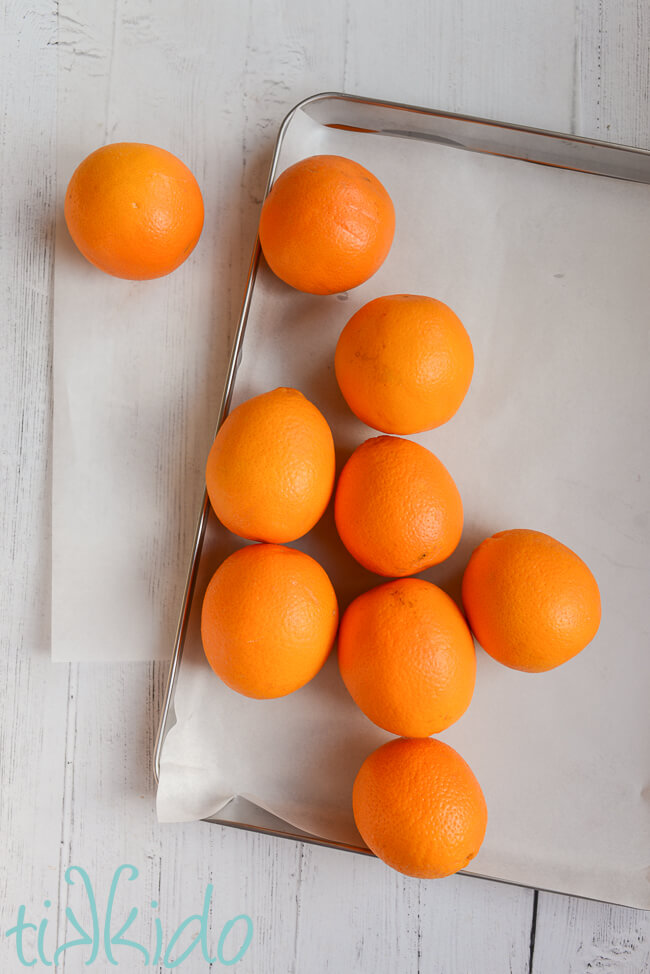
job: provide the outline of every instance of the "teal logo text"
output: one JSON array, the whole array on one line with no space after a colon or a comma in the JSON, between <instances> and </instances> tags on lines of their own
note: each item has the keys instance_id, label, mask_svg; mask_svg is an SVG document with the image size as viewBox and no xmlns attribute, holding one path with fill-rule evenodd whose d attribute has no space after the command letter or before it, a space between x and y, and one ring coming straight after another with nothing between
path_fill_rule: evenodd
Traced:
<instances>
[{"instance_id":1,"label":"teal logo text","mask_svg":"<svg viewBox=\"0 0 650 974\"><path fill-rule=\"evenodd\" d=\"M66 906L65 915L76 936L57 946L48 948L48 916L33 923L34 917L28 917L25 904L18 907L15 925L5 932L5 937L13 943L18 961L25 967L57 967L65 953L73 953L83 956L84 966L90 966L97 961L117 966L123 964L130 972L136 969L134 962L139 954L138 966L162 966L167 969L179 968L192 955L203 958L206 964L234 965L243 958L250 946L253 935L253 922L247 914L240 914L227 921L221 929L215 944L210 945L209 917L213 890L212 884L207 884L201 911L187 916L173 931L170 936L166 936L159 915L153 918L153 943L144 944L135 939L134 932L129 933L141 911L134 905L125 915L117 910L115 902L119 887L136 880L139 874L136 866L125 864L118 867L113 876L104 913L100 916L94 889L88 874L82 867L71 866L66 870L65 879L68 886L77 887L91 919L82 924L71 907ZM151 910L158 910L157 900L150 903ZM43 904L47 910L52 906L51 901L46 899Z\"/></svg>"}]
</instances>

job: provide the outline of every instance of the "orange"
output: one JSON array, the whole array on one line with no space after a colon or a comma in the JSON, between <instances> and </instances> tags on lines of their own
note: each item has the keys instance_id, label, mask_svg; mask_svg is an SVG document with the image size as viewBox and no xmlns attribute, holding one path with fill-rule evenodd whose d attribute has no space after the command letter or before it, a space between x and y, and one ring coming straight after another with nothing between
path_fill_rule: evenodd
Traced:
<instances>
[{"instance_id":1,"label":"orange","mask_svg":"<svg viewBox=\"0 0 650 974\"><path fill-rule=\"evenodd\" d=\"M437 427L446 422L456 413L466 394L472 378L474 361L471 341L461 321L447 305L431 297L403 294L378 297L364 305L347 323L338 340L335 357L336 376L342 393L350 409L366 424L382 432L394 434L412 434Z\"/></svg>"},{"instance_id":2,"label":"orange","mask_svg":"<svg viewBox=\"0 0 650 974\"><path fill-rule=\"evenodd\" d=\"M363 567L382 576L405 576L419 572L446 559L455 549L461 537L463 522L462 502L457 487L443 464L422 445L399 437L379 436L368 440L355 450L341 472L335 496L335 516L337 529L346 548Z\"/></svg>"},{"instance_id":3,"label":"orange","mask_svg":"<svg viewBox=\"0 0 650 974\"><path fill-rule=\"evenodd\" d=\"M116 143L101 147L85 158L74 172L67 188L64 209L66 223L73 240L83 255L99 269L117 277L135 280L158 278L171 272L185 261L197 243L203 227L204 213L203 199L197 182L190 170L175 156L164 149L140 143Z\"/></svg>"},{"instance_id":4,"label":"orange","mask_svg":"<svg viewBox=\"0 0 650 974\"><path fill-rule=\"evenodd\" d=\"M368 847L389 866L407 875L420 878L441 878L464 868L476 855L483 841L487 824L487 808L480 786L469 766L455 750L437 739L401 739L390 740L366 758L355 780L353 791L353 810L357 828Z\"/></svg>"},{"instance_id":5,"label":"orange","mask_svg":"<svg viewBox=\"0 0 650 974\"><path fill-rule=\"evenodd\" d=\"M598 585L587 565L569 547L545 534L525 528L500 532L485 540L475 549L466 568L462 585L462 598L471 628L481 646L498 661L513 668L530 672L546 671L558 666L579 653L595 636L600 623L601 607Z\"/></svg>"},{"instance_id":6,"label":"orange","mask_svg":"<svg viewBox=\"0 0 650 974\"><path fill-rule=\"evenodd\" d=\"M279 388L248 400L234 409L221 426L209 454L206 471L207 490L214 512L227 529L247 539L281 543L293 541L307 533L321 517L331 497L335 476L335 458L333 438L327 422L318 409L296 389Z\"/></svg>"},{"instance_id":7,"label":"orange","mask_svg":"<svg viewBox=\"0 0 650 974\"><path fill-rule=\"evenodd\" d=\"M338 611L336 595L326 572L313 558L297 550L277 545L257 544L242 548L227 558L216 571L207 588L202 606L201 631L204 650L211 667L227 686L246 696L260 699L280 697L295 691L313 678L325 662L335 639L338 620Z\"/></svg>"},{"instance_id":8,"label":"orange","mask_svg":"<svg viewBox=\"0 0 650 974\"><path fill-rule=\"evenodd\" d=\"M375 176L361 165L347 158L331 155L317 155L302 160L285 170L276 180L262 207L259 230L261 247L269 267L282 280L300 291L318 294L330 294L349 290L366 281L378 270L390 250L395 230L395 215L392 201L387 191Z\"/></svg>"},{"instance_id":9,"label":"orange","mask_svg":"<svg viewBox=\"0 0 650 974\"><path fill-rule=\"evenodd\" d=\"M341 621L338 643L338 660L342 678L353 699L370 720L391 733L407 737L426 737L446 729L464 713L471 700L475 684L476 662L473 638L460 611L452 599L438 587L422 579L406 578L384 584L362 594L349 605Z\"/></svg>"}]
</instances>

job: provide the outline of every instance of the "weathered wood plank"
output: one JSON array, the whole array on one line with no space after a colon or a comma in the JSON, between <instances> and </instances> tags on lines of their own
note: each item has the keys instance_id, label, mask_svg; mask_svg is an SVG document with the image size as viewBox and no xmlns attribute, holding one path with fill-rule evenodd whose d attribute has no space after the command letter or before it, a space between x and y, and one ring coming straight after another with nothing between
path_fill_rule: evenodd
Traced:
<instances>
[{"instance_id":1,"label":"weathered wood plank","mask_svg":"<svg viewBox=\"0 0 650 974\"><path fill-rule=\"evenodd\" d=\"M3 488L0 509L0 680L2 707L0 719L0 764L2 787L0 806L0 968L16 969L16 956L5 937L21 903L56 895L60 865L62 820L65 806L66 710L69 690L67 667L52 667L49 656L50 565L48 552L50 525L49 467L51 342L51 297L54 233L54 159L56 103L56 4L49 0L29 7L11 0L0 7L0 345L0 482Z\"/></svg>"},{"instance_id":2,"label":"weathered wood plank","mask_svg":"<svg viewBox=\"0 0 650 974\"><path fill-rule=\"evenodd\" d=\"M556 971L565 974L582 974L591 970L604 974L645 974L650 968L650 913L568 897L540 893L539 897L532 974L545 974Z\"/></svg>"}]
</instances>

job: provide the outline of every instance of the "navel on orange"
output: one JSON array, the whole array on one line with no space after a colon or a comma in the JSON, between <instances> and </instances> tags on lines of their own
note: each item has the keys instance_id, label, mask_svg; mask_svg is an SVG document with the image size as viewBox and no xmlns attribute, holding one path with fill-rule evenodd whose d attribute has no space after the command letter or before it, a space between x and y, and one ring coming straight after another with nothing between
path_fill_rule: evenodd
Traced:
<instances>
[{"instance_id":1,"label":"navel on orange","mask_svg":"<svg viewBox=\"0 0 650 974\"><path fill-rule=\"evenodd\" d=\"M587 565L567 546L543 533L524 529L500 532L483 541L472 554L463 577L462 596L470 627L483 649L501 663L516 669L533 672L550 670L575 656L594 638L600 624L601 606L598 585Z\"/></svg>"},{"instance_id":2,"label":"navel on orange","mask_svg":"<svg viewBox=\"0 0 650 974\"><path fill-rule=\"evenodd\" d=\"M344 327L336 346L335 367L338 383L349 408L366 424L384 433L410 434L434 428L446 422L456 413L466 394L472 378L474 361L471 341L461 321L447 305L431 297L407 294L397 294L376 298L357 311Z\"/></svg>"},{"instance_id":3,"label":"navel on orange","mask_svg":"<svg viewBox=\"0 0 650 974\"><path fill-rule=\"evenodd\" d=\"M368 847L389 866L407 875L420 878L441 878L464 868L477 854L484 838L487 824L487 809L481 788L469 766L455 750L437 739L401 739L390 740L370 754L361 767L353 787L353 811L357 828Z\"/></svg>"},{"instance_id":4,"label":"navel on orange","mask_svg":"<svg viewBox=\"0 0 650 974\"><path fill-rule=\"evenodd\" d=\"M325 662L335 639L338 620L338 609L336 595L326 572L313 558L295 549L273 544L255 544L239 549L222 563L208 585L202 606L201 631L204 650L211 667L228 686L246 696L261 699L280 697L297 690L313 678Z\"/></svg>"},{"instance_id":5,"label":"navel on orange","mask_svg":"<svg viewBox=\"0 0 650 974\"><path fill-rule=\"evenodd\" d=\"M460 541L463 524L462 500L454 481L442 463L425 447L413 441L398 437L380 436L365 441L354 451L341 472L335 495L335 517L337 529L345 547L363 567L380 575L400 577L418 573L450 556Z\"/></svg>"},{"instance_id":6,"label":"navel on orange","mask_svg":"<svg viewBox=\"0 0 650 974\"><path fill-rule=\"evenodd\" d=\"M318 155L301 160L284 171L276 180L262 207L259 229L261 247L269 267L279 278L300 291L318 294L330 294L349 290L363 283L378 270L390 250L395 228L395 215L392 200L384 187L373 174L353 160L333 155Z\"/></svg>"},{"instance_id":7,"label":"navel on orange","mask_svg":"<svg viewBox=\"0 0 650 974\"><path fill-rule=\"evenodd\" d=\"M402 578L374 588L357 597L347 608L341 621L338 642L338 660L342 678L353 699L370 720L391 733L406 737L426 737L444 730L460 718L470 704L477 672L473 638L460 610L444 591L427 581L415 578Z\"/></svg>"},{"instance_id":8,"label":"navel on orange","mask_svg":"<svg viewBox=\"0 0 650 974\"><path fill-rule=\"evenodd\" d=\"M228 416L219 430L209 454L206 469L207 492L214 512L227 529L246 539L280 543L293 541L307 533L321 517L329 501L334 486L335 458L333 438L326 420L317 408L296 389L279 388L250 399L236 407Z\"/></svg>"},{"instance_id":9,"label":"navel on orange","mask_svg":"<svg viewBox=\"0 0 650 974\"><path fill-rule=\"evenodd\" d=\"M200 188L191 171L172 153L151 145L136 143L116 143L101 147L85 158L72 175L66 193L64 211L69 233L82 254L99 269L117 277L135 280L152 279L166 275L183 263L197 244L203 227L204 209Z\"/></svg>"}]
</instances>

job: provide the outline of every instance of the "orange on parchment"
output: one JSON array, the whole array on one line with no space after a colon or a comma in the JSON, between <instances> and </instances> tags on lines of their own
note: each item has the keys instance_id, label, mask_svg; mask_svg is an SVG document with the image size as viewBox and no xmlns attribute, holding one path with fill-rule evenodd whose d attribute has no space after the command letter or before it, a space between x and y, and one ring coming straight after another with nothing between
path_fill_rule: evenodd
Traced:
<instances>
[{"instance_id":1,"label":"orange on parchment","mask_svg":"<svg viewBox=\"0 0 650 974\"><path fill-rule=\"evenodd\" d=\"M99 269L117 277L135 280L153 279L166 275L183 263L198 242L204 222L203 200L197 181L184 163L170 152L152 145L136 143L115 143L99 148L84 159L74 172L67 188L64 210L67 225L73 240L83 255Z\"/></svg>"},{"instance_id":2,"label":"orange on parchment","mask_svg":"<svg viewBox=\"0 0 650 974\"><path fill-rule=\"evenodd\" d=\"M230 413L219 430L209 454L206 470L207 491L215 514L228 530L246 539L282 543L298 539L308 532L321 517L331 497L335 476L335 455L332 434L324 416L300 391L290 388L279 388L246 400Z\"/></svg>"},{"instance_id":3,"label":"orange on parchment","mask_svg":"<svg viewBox=\"0 0 650 974\"><path fill-rule=\"evenodd\" d=\"M341 472L335 494L335 516L337 529L346 548L363 567L380 575L398 577L414 574L441 562L451 555L460 540L463 524L462 502L457 487L444 465L424 446L401 437L379 436L366 441L354 451Z\"/></svg>"},{"instance_id":4,"label":"orange on parchment","mask_svg":"<svg viewBox=\"0 0 650 974\"><path fill-rule=\"evenodd\" d=\"M301 160L284 171L276 180L262 207L259 229L261 247L269 267L282 280L300 291L318 294L330 294L349 290L363 283L378 270L390 250L395 230L395 214L392 201L386 189L372 173L353 160L333 155L317 155Z\"/></svg>"},{"instance_id":5,"label":"orange on parchment","mask_svg":"<svg viewBox=\"0 0 650 974\"><path fill-rule=\"evenodd\" d=\"M212 668L226 685L245 696L262 699L280 697L297 690L313 678L325 662L335 639L338 621L338 609L336 595L326 572L313 558L295 549L273 544L255 544L239 549L222 563L210 581L202 604L201 631L204 651Z\"/></svg>"},{"instance_id":6,"label":"orange on parchment","mask_svg":"<svg viewBox=\"0 0 650 974\"><path fill-rule=\"evenodd\" d=\"M437 427L446 422L456 413L468 390L472 378L474 362L472 343L461 321L447 305L431 297L407 294L397 294L376 298L357 311L344 327L336 346L335 367L339 387L350 409L366 424L384 433L397 434L412 434Z\"/></svg>"},{"instance_id":7,"label":"orange on parchment","mask_svg":"<svg viewBox=\"0 0 650 974\"><path fill-rule=\"evenodd\" d=\"M370 754L361 767L353 787L353 811L357 828L368 847L389 866L407 875L420 878L441 878L466 867L481 847L487 824L487 808L481 788L470 767L454 749L436 739L400 739L388 742Z\"/></svg>"},{"instance_id":8,"label":"orange on parchment","mask_svg":"<svg viewBox=\"0 0 650 974\"><path fill-rule=\"evenodd\" d=\"M471 629L482 647L499 662L516 669L532 672L547 671L567 661L581 651L594 637L600 624L601 606L598 585L587 565L567 546L543 533L524 528L500 532L485 540L475 549L465 571L462 586L462 598Z\"/></svg>"},{"instance_id":9,"label":"orange on parchment","mask_svg":"<svg viewBox=\"0 0 650 974\"><path fill-rule=\"evenodd\" d=\"M425 737L443 730L460 718L470 704L475 684L476 662L473 638L462 614L454 602L444 591L427 581L415 578L403 578L376 587L362 594L351 603L342 617L338 641L338 660L342 678L353 699L370 720L391 733L406 737Z\"/></svg>"}]
</instances>

